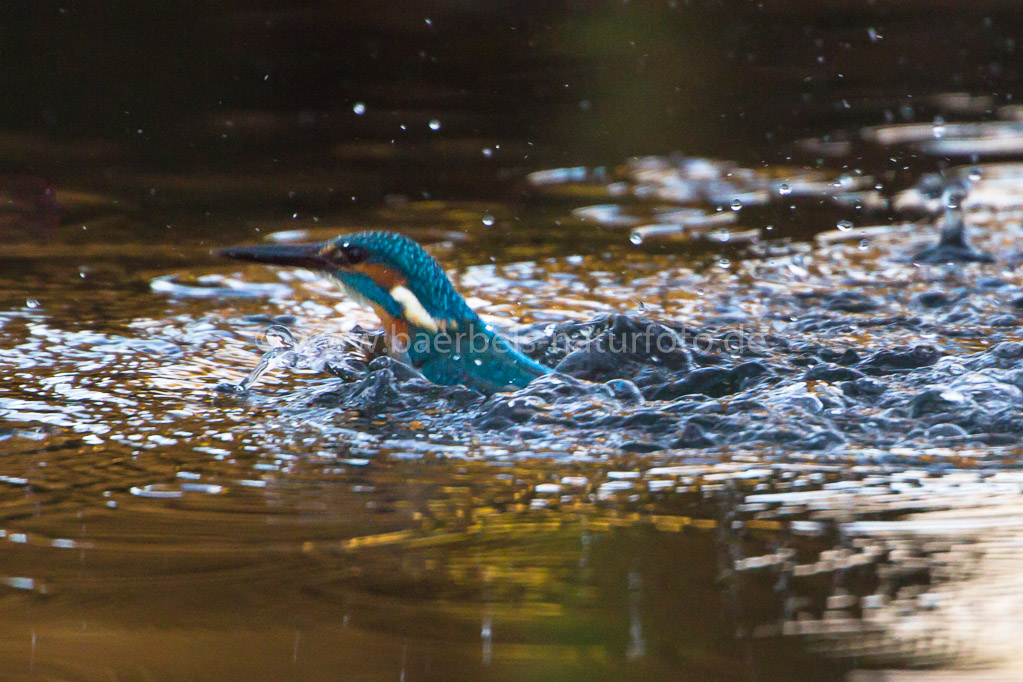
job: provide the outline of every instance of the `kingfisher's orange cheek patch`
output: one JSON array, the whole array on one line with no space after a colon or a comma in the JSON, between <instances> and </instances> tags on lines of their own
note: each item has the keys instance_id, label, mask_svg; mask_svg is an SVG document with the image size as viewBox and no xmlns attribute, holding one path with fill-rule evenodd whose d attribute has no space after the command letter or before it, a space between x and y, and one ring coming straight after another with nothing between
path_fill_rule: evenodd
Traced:
<instances>
[{"instance_id":1,"label":"kingfisher's orange cheek patch","mask_svg":"<svg viewBox=\"0 0 1023 682\"><path fill-rule=\"evenodd\" d=\"M348 268L350 271L366 275L376 283L382 290L389 291L398 286L404 287L408 281L398 272L386 266L376 263L360 263Z\"/></svg>"}]
</instances>

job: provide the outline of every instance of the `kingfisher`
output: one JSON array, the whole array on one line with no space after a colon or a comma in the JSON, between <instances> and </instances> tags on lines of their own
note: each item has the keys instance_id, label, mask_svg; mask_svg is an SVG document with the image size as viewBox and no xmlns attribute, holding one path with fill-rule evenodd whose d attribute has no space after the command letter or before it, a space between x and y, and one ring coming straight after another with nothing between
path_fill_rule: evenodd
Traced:
<instances>
[{"instance_id":1,"label":"kingfisher","mask_svg":"<svg viewBox=\"0 0 1023 682\"><path fill-rule=\"evenodd\" d=\"M219 250L217 255L263 264L304 268L327 276L356 301L373 309L383 325L390 353L416 368L430 381L443 385L463 384L487 394L518 389L552 370L528 357L495 331L478 316L456 290L438 262L417 242L401 234L384 231L370 231L340 236L325 243L241 246Z\"/></svg>"}]
</instances>

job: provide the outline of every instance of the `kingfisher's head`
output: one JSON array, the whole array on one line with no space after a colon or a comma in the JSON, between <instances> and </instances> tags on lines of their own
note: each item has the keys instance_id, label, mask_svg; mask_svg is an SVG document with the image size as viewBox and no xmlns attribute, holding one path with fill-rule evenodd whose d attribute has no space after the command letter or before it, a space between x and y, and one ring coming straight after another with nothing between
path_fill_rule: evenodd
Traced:
<instances>
[{"instance_id":1,"label":"kingfisher's head","mask_svg":"<svg viewBox=\"0 0 1023 682\"><path fill-rule=\"evenodd\" d=\"M416 241L396 233L374 231L345 235L322 243L247 246L224 249L217 254L232 258L272 265L299 267L320 273L334 280L354 298L373 307L390 333L405 333L423 331L434 333L442 329L457 328L460 321L472 319L474 315L460 295L456 292L439 264Z\"/></svg>"}]
</instances>

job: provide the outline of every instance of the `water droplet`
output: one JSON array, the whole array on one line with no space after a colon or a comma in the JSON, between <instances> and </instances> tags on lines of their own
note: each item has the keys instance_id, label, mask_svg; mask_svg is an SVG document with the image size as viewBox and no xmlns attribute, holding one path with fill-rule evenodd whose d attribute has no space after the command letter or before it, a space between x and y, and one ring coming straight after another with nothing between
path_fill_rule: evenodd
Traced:
<instances>
[{"instance_id":1,"label":"water droplet","mask_svg":"<svg viewBox=\"0 0 1023 682\"><path fill-rule=\"evenodd\" d=\"M644 302L640 300L637 307L637 311L640 313L644 313L646 310L646 306Z\"/></svg>"},{"instance_id":2,"label":"water droplet","mask_svg":"<svg viewBox=\"0 0 1023 682\"><path fill-rule=\"evenodd\" d=\"M787 196L787 195L791 194L791 187L787 184L781 184L778 189L779 194L783 196Z\"/></svg>"},{"instance_id":3,"label":"water droplet","mask_svg":"<svg viewBox=\"0 0 1023 682\"><path fill-rule=\"evenodd\" d=\"M35 309L40 307L39 301L33 298L26 299L26 306L31 309Z\"/></svg>"},{"instance_id":4,"label":"water droplet","mask_svg":"<svg viewBox=\"0 0 1023 682\"><path fill-rule=\"evenodd\" d=\"M495 218L491 215L487 214L482 217L482 221L483 225L488 226L493 226L495 222Z\"/></svg>"},{"instance_id":5,"label":"water droplet","mask_svg":"<svg viewBox=\"0 0 1023 682\"><path fill-rule=\"evenodd\" d=\"M493 149L489 147L484 147L482 151L483 156L489 158L493 156Z\"/></svg>"},{"instance_id":6,"label":"water droplet","mask_svg":"<svg viewBox=\"0 0 1023 682\"><path fill-rule=\"evenodd\" d=\"M867 239L861 239L857 247L861 250L865 250L869 247L869 243Z\"/></svg>"},{"instance_id":7,"label":"water droplet","mask_svg":"<svg viewBox=\"0 0 1023 682\"><path fill-rule=\"evenodd\" d=\"M722 229L712 234L712 238L720 242L726 242L730 241L731 233L727 230Z\"/></svg>"},{"instance_id":8,"label":"water droplet","mask_svg":"<svg viewBox=\"0 0 1023 682\"><path fill-rule=\"evenodd\" d=\"M844 174L835 179L832 185L837 188L850 187L853 183L852 179L848 174Z\"/></svg>"},{"instance_id":9,"label":"water droplet","mask_svg":"<svg viewBox=\"0 0 1023 682\"><path fill-rule=\"evenodd\" d=\"M441 123L438 119L433 119L428 124L430 129L434 131L439 131L441 127Z\"/></svg>"},{"instance_id":10,"label":"water droplet","mask_svg":"<svg viewBox=\"0 0 1023 682\"><path fill-rule=\"evenodd\" d=\"M868 29L868 36L871 42L877 42L883 39L883 37L873 26Z\"/></svg>"},{"instance_id":11,"label":"water droplet","mask_svg":"<svg viewBox=\"0 0 1023 682\"><path fill-rule=\"evenodd\" d=\"M946 127L945 120L940 116L936 116L933 121L933 134L934 138L938 139L942 138L946 131Z\"/></svg>"},{"instance_id":12,"label":"water droplet","mask_svg":"<svg viewBox=\"0 0 1023 682\"><path fill-rule=\"evenodd\" d=\"M837 227L839 231L848 231L853 228L853 224L849 221L845 220L841 220L837 222Z\"/></svg>"},{"instance_id":13,"label":"water droplet","mask_svg":"<svg viewBox=\"0 0 1023 682\"><path fill-rule=\"evenodd\" d=\"M978 182L982 177L982 170L978 167L974 167L970 169L968 176L970 181L974 182Z\"/></svg>"},{"instance_id":14,"label":"water droplet","mask_svg":"<svg viewBox=\"0 0 1023 682\"><path fill-rule=\"evenodd\" d=\"M718 266L724 269L727 269L731 267L731 263L729 259L725 258L721 258L718 262Z\"/></svg>"},{"instance_id":15,"label":"water droplet","mask_svg":"<svg viewBox=\"0 0 1023 682\"><path fill-rule=\"evenodd\" d=\"M734 211L740 211L743 207L743 203L738 199L734 199L731 204L731 209Z\"/></svg>"},{"instance_id":16,"label":"water droplet","mask_svg":"<svg viewBox=\"0 0 1023 682\"><path fill-rule=\"evenodd\" d=\"M630 236L630 242L634 245L641 245L643 242L643 235L637 232L633 232Z\"/></svg>"},{"instance_id":17,"label":"water droplet","mask_svg":"<svg viewBox=\"0 0 1023 682\"><path fill-rule=\"evenodd\" d=\"M366 107L365 103L361 102L357 102L353 107L353 112L357 115L363 115L366 111Z\"/></svg>"}]
</instances>

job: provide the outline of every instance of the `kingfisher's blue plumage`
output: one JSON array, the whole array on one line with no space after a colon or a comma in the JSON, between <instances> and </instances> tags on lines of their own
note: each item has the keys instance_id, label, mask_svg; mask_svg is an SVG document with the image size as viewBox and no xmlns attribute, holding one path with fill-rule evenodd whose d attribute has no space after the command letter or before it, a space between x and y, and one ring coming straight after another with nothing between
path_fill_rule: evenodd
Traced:
<instances>
[{"instance_id":1,"label":"kingfisher's blue plumage","mask_svg":"<svg viewBox=\"0 0 1023 682\"><path fill-rule=\"evenodd\" d=\"M392 349L402 354L431 381L441 384L461 383L486 393L523 387L535 378L552 371L524 355L480 319L455 289L439 264L416 241L397 233L374 231L342 236L324 243L304 245L272 245L233 248L222 251L221 255L270 264L300 266L320 272L330 277L357 299L374 307L388 333Z\"/></svg>"}]
</instances>

